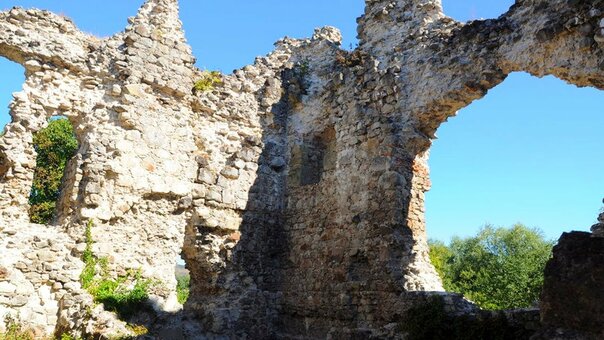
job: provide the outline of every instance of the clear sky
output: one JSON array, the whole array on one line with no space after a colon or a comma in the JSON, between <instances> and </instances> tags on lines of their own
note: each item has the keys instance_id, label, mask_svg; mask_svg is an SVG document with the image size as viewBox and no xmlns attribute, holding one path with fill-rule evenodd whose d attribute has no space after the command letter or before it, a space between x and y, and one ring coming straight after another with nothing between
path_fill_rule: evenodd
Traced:
<instances>
[{"instance_id":1,"label":"clear sky","mask_svg":"<svg viewBox=\"0 0 604 340\"><path fill-rule=\"evenodd\" d=\"M563 230L587 230L594 221L604 195L604 137L604 92L577 88L551 77L539 79L523 74L514 74L483 98L463 110L440 129L432 151L431 161L433 189L426 197L428 236L446 241L453 235L467 236L473 234L486 223L505 227L518 222L542 228L548 237L557 238ZM229 73L234 69L253 62L255 57L270 52L275 41L284 36L310 37L315 27L330 25L341 28L346 48L356 43L356 18L363 13L363 0L181 0L181 14L188 40L192 46L200 67ZM0 3L0 9L17 6L47 9L70 16L82 30L100 36L109 36L124 29L127 17L134 15L142 0L5 0ZM458 20L493 18L505 12L514 0L442 0L446 14ZM8 105L11 93L19 90L23 81L22 67L0 58L0 108ZM0 126L5 125L9 119L6 109L0 112Z\"/></svg>"}]
</instances>

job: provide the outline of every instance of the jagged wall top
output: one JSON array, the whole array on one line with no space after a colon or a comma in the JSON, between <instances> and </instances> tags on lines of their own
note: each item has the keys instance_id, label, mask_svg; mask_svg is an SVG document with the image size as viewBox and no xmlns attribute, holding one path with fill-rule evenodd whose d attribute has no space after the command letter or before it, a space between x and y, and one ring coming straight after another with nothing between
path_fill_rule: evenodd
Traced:
<instances>
[{"instance_id":1,"label":"jagged wall top","mask_svg":"<svg viewBox=\"0 0 604 340\"><path fill-rule=\"evenodd\" d=\"M141 8L136 16L128 21L132 24L127 27L125 40L127 48L126 55L127 66L123 67L123 71L128 78L126 82L134 84L141 82L152 85L164 92L182 97L190 93L192 86L192 71L194 67L195 59L192 55L191 47L187 44L181 22L179 18L179 8L177 0L148 0ZM156 74L161 74L160 78Z\"/></svg>"},{"instance_id":2,"label":"jagged wall top","mask_svg":"<svg viewBox=\"0 0 604 340\"><path fill-rule=\"evenodd\" d=\"M425 33L428 27L436 21L444 17L441 0L365 0L366 5L364 15L358 19L359 26L358 31L361 46L366 46L375 52L387 54L392 53L394 46L389 44L397 43L398 44L407 40L412 40L416 37Z\"/></svg>"}]
</instances>

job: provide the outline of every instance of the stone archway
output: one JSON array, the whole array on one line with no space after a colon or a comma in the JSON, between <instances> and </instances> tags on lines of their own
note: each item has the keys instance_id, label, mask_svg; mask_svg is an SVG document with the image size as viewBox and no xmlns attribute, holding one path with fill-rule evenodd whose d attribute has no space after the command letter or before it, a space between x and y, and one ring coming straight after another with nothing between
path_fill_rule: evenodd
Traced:
<instances>
[{"instance_id":1,"label":"stone archway","mask_svg":"<svg viewBox=\"0 0 604 340\"><path fill-rule=\"evenodd\" d=\"M592 152L602 143L595 137L604 118L597 112L602 93L592 88L578 88L553 77L537 78L525 73L514 73L480 100L469 105L440 127L430 152L431 188L426 197L426 219L428 236L447 241L453 236L469 236L486 223L508 227L518 223L543 229L548 239L556 238L570 227L586 231L592 222L593 214L599 207L599 188L593 184L604 180L596 170L600 161ZM570 205L567 210L564 206L567 200Z\"/></svg>"}]
</instances>

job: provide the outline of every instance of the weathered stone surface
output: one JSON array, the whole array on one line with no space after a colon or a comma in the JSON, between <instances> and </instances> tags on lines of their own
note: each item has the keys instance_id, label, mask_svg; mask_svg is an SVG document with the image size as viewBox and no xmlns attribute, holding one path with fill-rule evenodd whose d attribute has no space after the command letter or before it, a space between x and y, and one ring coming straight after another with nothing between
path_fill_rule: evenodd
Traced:
<instances>
[{"instance_id":1,"label":"weathered stone surface","mask_svg":"<svg viewBox=\"0 0 604 340\"><path fill-rule=\"evenodd\" d=\"M598 223L597 223L591 227L591 230L593 234L597 236L604 237L604 212L602 213L600 213L598 217Z\"/></svg>"},{"instance_id":2,"label":"weathered stone surface","mask_svg":"<svg viewBox=\"0 0 604 340\"><path fill-rule=\"evenodd\" d=\"M545 281L540 305L543 324L550 330L562 329L566 332L578 332L585 337L597 339L604 337L604 288L604 237L597 237L589 233L581 232L564 233L554 248L553 257L548 263L545 270Z\"/></svg>"},{"instance_id":3,"label":"weathered stone surface","mask_svg":"<svg viewBox=\"0 0 604 340\"><path fill-rule=\"evenodd\" d=\"M428 150L440 124L516 71L526 71L537 76L554 75L575 85L604 89L604 51L602 47L602 0L586 1L547 0L519 1L498 19L458 23L443 14L439 0L366 0L365 15L359 19L360 46L351 53L340 48L341 34L331 26L317 30L311 39L281 39L272 53L221 79L222 84L208 91L191 91L203 74L196 67L179 22L177 0L147 0L125 31L103 40L80 33L69 20L44 11L16 9L0 13L0 54L26 67L26 82L10 106L12 119L0 141L0 243L6 251L0 261L10 277L0 281L35 293L7 292L0 296L0 314L39 315L24 320L50 334L54 328L82 335L127 333L125 325L97 307L78 282L84 225L93 219L94 253L108 258L111 276L141 268L143 276L162 282L150 296L158 312L179 310L175 302L174 264L182 252L192 276L192 291L183 315L165 317L166 329L178 329L191 336L256 338L403 337L395 331L409 309L443 287L429 261L424 218L424 193L429 189ZM81 148L67 166L55 227L28 224L27 201L36 161L31 137L55 115L65 115L73 124ZM450 312L472 312L472 305L451 296ZM27 304L15 307L4 302L12 293L29 299ZM186 326L173 325L188 318Z\"/></svg>"}]
</instances>

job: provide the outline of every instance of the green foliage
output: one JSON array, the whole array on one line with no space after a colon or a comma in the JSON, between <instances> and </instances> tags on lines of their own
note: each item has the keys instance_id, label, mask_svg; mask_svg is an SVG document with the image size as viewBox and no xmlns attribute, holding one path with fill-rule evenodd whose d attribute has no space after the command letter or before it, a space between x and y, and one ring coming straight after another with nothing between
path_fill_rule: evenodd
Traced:
<instances>
[{"instance_id":1,"label":"green foliage","mask_svg":"<svg viewBox=\"0 0 604 340\"><path fill-rule=\"evenodd\" d=\"M137 337L144 335L146 335L149 331L145 326L141 325L136 325L128 324L127 327L133 334Z\"/></svg>"},{"instance_id":2,"label":"green foliage","mask_svg":"<svg viewBox=\"0 0 604 340\"><path fill-rule=\"evenodd\" d=\"M30 331L26 329L20 324L14 318L9 315L7 315L4 320L5 326L6 331L4 333L0 333L0 340L35 340L34 334Z\"/></svg>"},{"instance_id":3,"label":"green foliage","mask_svg":"<svg viewBox=\"0 0 604 340\"><path fill-rule=\"evenodd\" d=\"M177 293L177 299L180 304L184 304L187 300L189 296L190 286L190 275L184 275L182 276L178 276L177 279L177 285L176 289Z\"/></svg>"},{"instance_id":4,"label":"green foliage","mask_svg":"<svg viewBox=\"0 0 604 340\"><path fill-rule=\"evenodd\" d=\"M529 307L533 305L538 301L543 282L543 273L546 262L550 259L553 242L546 240L540 231L518 224L508 229L486 226L479 232L477 236L464 239L454 238L449 247L437 242L430 242L430 256L442 278L446 290L461 293L481 307L487 309L507 309Z\"/></svg>"},{"instance_id":5,"label":"green foliage","mask_svg":"<svg viewBox=\"0 0 604 340\"><path fill-rule=\"evenodd\" d=\"M447 261L451 258L452 254L451 249L445 244L441 241L429 239L428 244L429 242L430 251L429 255L431 261L442 280L445 287L451 287L450 277L444 274L447 268Z\"/></svg>"},{"instance_id":6,"label":"green foliage","mask_svg":"<svg viewBox=\"0 0 604 340\"><path fill-rule=\"evenodd\" d=\"M89 220L86 226L85 233L85 239L86 247L82 255L82 261L84 262L85 266L80 276L80 280L82 284L83 288L87 289L93 281L95 276L97 260L95 258L92 249L93 242L92 235L91 231L93 224L92 220Z\"/></svg>"},{"instance_id":7,"label":"green foliage","mask_svg":"<svg viewBox=\"0 0 604 340\"><path fill-rule=\"evenodd\" d=\"M105 309L117 313L120 318L125 319L129 318L138 311L147 307L148 291L155 284L151 279L142 279L140 270L136 271L129 271L125 276L121 276L117 278L111 278L108 269L108 259L104 257L100 258L95 257L92 250L93 241L92 234L92 228L93 224L90 220L86 226L85 234L86 244L82 257L85 266L80 276L80 280L83 288L87 290L93 297L95 302L102 303Z\"/></svg>"},{"instance_id":8,"label":"green foliage","mask_svg":"<svg viewBox=\"0 0 604 340\"><path fill-rule=\"evenodd\" d=\"M153 282L148 279L142 279L140 270L134 272L129 272L126 276L121 276L116 279L108 278L105 273L102 278L95 280L89 285L87 289L94 298L96 302L103 303L105 309L111 311L116 312L121 319L128 319L138 311L147 308L148 292Z\"/></svg>"},{"instance_id":9,"label":"green foliage","mask_svg":"<svg viewBox=\"0 0 604 340\"><path fill-rule=\"evenodd\" d=\"M202 78L195 82L193 89L193 93L201 92L205 92L213 90L217 86L219 86L223 84L222 76L220 72L216 71L203 71L201 77Z\"/></svg>"},{"instance_id":10,"label":"green foliage","mask_svg":"<svg viewBox=\"0 0 604 340\"><path fill-rule=\"evenodd\" d=\"M53 218L56 202L59 196L61 182L67 162L75 153L78 147L78 144L73 131L73 128L67 119L57 119L49 122L48 126L35 134L33 138L34 149L37 153L36 166L32 188L29 199L30 207L30 218L32 222L43 224L49 223Z\"/></svg>"},{"instance_id":11,"label":"green foliage","mask_svg":"<svg viewBox=\"0 0 604 340\"><path fill-rule=\"evenodd\" d=\"M446 312L445 303L442 296L431 296L426 303L416 305L406 312L406 316L403 321L399 325L401 331L407 333L407 338L411 340L504 340L529 339L531 331L511 326L502 312L484 312L478 315L453 315Z\"/></svg>"}]
</instances>

